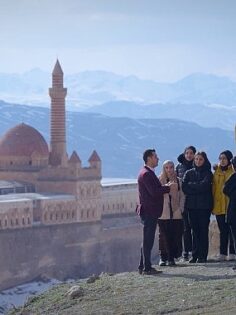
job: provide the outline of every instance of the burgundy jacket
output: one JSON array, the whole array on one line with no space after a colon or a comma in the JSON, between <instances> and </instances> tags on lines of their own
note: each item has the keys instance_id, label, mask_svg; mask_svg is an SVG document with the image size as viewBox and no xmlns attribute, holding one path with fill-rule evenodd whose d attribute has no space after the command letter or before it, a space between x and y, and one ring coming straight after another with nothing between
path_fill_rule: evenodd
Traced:
<instances>
[{"instance_id":1,"label":"burgundy jacket","mask_svg":"<svg viewBox=\"0 0 236 315\"><path fill-rule=\"evenodd\" d=\"M142 216L143 215L148 214L154 218L158 218L162 215L164 198L163 199L163 195L170 192L170 187L166 186L163 186L160 182L158 178L152 170L145 166L141 170L138 177L138 182L139 196L140 204L137 209L138 214Z\"/></svg>"}]
</instances>

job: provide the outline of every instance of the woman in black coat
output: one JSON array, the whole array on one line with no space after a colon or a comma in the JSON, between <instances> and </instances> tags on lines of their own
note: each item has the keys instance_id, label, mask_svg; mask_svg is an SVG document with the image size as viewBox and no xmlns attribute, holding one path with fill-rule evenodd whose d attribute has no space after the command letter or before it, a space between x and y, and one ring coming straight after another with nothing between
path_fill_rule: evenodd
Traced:
<instances>
[{"instance_id":1,"label":"woman in black coat","mask_svg":"<svg viewBox=\"0 0 236 315\"><path fill-rule=\"evenodd\" d=\"M177 177L178 177L182 180L186 171L192 169L193 167L194 156L196 152L196 148L193 146L189 146L185 148L183 153L179 155L177 160L179 162L176 167L176 171ZM183 253L182 253L184 261L188 261L190 252L192 252L192 232L189 220L189 216L186 207L184 207L184 210L182 214L183 218L184 229L183 238Z\"/></svg>"},{"instance_id":2,"label":"woman in black coat","mask_svg":"<svg viewBox=\"0 0 236 315\"><path fill-rule=\"evenodd\" d=\"M225 183L223 190L223 193L229 197L229 203L226 216L227 218L227 223L229 224L232 235L234 245L235 253L236 251L236 173L233 173ZM231 162L235 171L236 171L236 156L234 156Z\"/></svg>"},{"instance_id":3,"label":"woman in black coat","mask_svg":"<svg viewBox=\"0 0 236 315\"><path fill-rule=\"evenodd\" d=\"M211 171L211 165L209 161L205 152L201 151L196 153L194 159L193 169L186 172L183 179L182 189L186 196L185 206L188 210L189 218L193 233L193 242L192 259L188 262L193 263L205 263L207 260L209 242L208 237L208 230L210 221L210 217L213 204L212 189L212 183L213 175Z\"/></svg>"}]
</instances>

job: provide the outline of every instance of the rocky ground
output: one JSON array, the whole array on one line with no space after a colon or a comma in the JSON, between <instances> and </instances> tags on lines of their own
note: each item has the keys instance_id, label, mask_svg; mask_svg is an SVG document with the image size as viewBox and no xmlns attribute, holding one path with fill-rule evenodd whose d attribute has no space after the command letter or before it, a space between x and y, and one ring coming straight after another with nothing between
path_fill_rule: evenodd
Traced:
<instances>
[{"instance_id":1,"label":"rocky ground","mask_svg":"<svg viewBox=\"0 0 236 315\"><path fill-rule=\"evenodd\" d=\"M180 263L175 267L162 267L163 273L159 275L155 276L140 275L136 272L115 274L117 275L102 274L98 277L92 277L86 281L81 279L72 284L63 284L54 287L46 293L33 297L22 307L11 311L9 314L13 315L37 315L42 314L59 315L96 314L100 315L111 314L120 315L131 314L135 315L142 314L146 315L151 314L179 314L183 315L192 314L219 314L223 315L236 314L236 271L231 268L235 264L231 262L209 262L205 264L198 264Z\"/></svg>"}]
</instances>

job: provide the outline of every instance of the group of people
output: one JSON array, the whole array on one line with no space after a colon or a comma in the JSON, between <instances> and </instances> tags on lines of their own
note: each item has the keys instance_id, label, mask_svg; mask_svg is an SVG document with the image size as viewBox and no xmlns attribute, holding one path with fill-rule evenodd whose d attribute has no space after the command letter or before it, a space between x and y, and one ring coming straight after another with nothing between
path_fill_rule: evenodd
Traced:
<instances>
[{"instance_id":1,"label":"group of people","mask_svg":"<svg viewBox=\"0 0 236 315\"><path fill-rule=\"evenodd\" d=\"M218 257L219 261L228 260L234 260L236 251L236 158L228 149L219 154L219 163L213 166L213 173L206 153L202 151L197 152L195 146L188 146L178 158L178 163L176 168L173 161L168 160L164 161L160 176L156 176L155 169L158 165L159 157L154 149L148 149L143 153L144 166L141 170L138 177L138 185L140 202L137 208L143 227L143 237L140 260L138 269L140 274L156 274L161 272L152 267L151 254L154 243L156 228L159 227L159 266L176 266L176 259L180 258L191 263L203 263L207 262L209 242L208 233L211 214L215 214L220 233L220 245Z\"/></svg>"}]
</instances>

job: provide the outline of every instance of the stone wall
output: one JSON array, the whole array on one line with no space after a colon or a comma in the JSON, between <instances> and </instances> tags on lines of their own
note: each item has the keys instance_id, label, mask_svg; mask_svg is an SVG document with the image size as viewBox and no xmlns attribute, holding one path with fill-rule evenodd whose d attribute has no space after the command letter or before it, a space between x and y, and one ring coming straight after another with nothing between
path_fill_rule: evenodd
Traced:
<instances>
[{"instance_id":1,"label":"stone wall","mask_svg":"<svg viewBox=\"0 0 236 315\"><path fill-rule=\"evenodd\" d=\"M137 183L133 184L127 184L123 183L121 184L104 186L102 189L102 201L101 199L102 207L102 215L116 214L125 213L135 213L135 210L138 203L138 190Z\"/></svg>"},{"instance_id":2,"label":"stone wall","mask_svg":"<svg viewBox=\"0 0 236 315\"><path fill-rule=\"evenodd\" d=\"M107 272L119 272L136 270L139 260L142 229L137 216L125 214L121 214L115 217L111 215L100 221L95 222L77 223L49 226L36 226L28 228L15 230L2 230L0 233L0 290L35 279L43 275L62 280L69 278L86 277L94 273ZM210 242L210 246L209 257L214 256L218 253L219 243L219 234L216 222L212 220L209 234ZM153 251L153 262L157 264L158 252L158 242L156 238Z\"/></svg>"},{"instance_id":3,"label":"stone wall","mask_svg":"<svg viewBox=\"0 0 236 315\"><path fill-rule=\"evenodd\" d=\"M211 258L219 254L220 243L219 236L219 231L217 223L215 219L213 219L210 224L209 235L209 252L208 256Z\"/></svg>"},{"instance_id":4,"label":"stone wall","mask_svg":"<svg viewBox=\"0 0 236 315\"><path fill-rule=\"evenodd\" d=\"M85 277L95 273L99 273L103 271L118 272L136 269L141 239L140 225L137 222L137 218L134 216L126 227L125 221L128 219L124 216L123 221L123 226L112 227L110 223L108 227L103 228L101 221L88 223L77 223L49 226L36 226L25 229L14 230L2 230L0 233L0 290L2 290L18 284L32 280L43 275L54 278L61 279L80 277Z\"/></svg>"}]
</instances>

